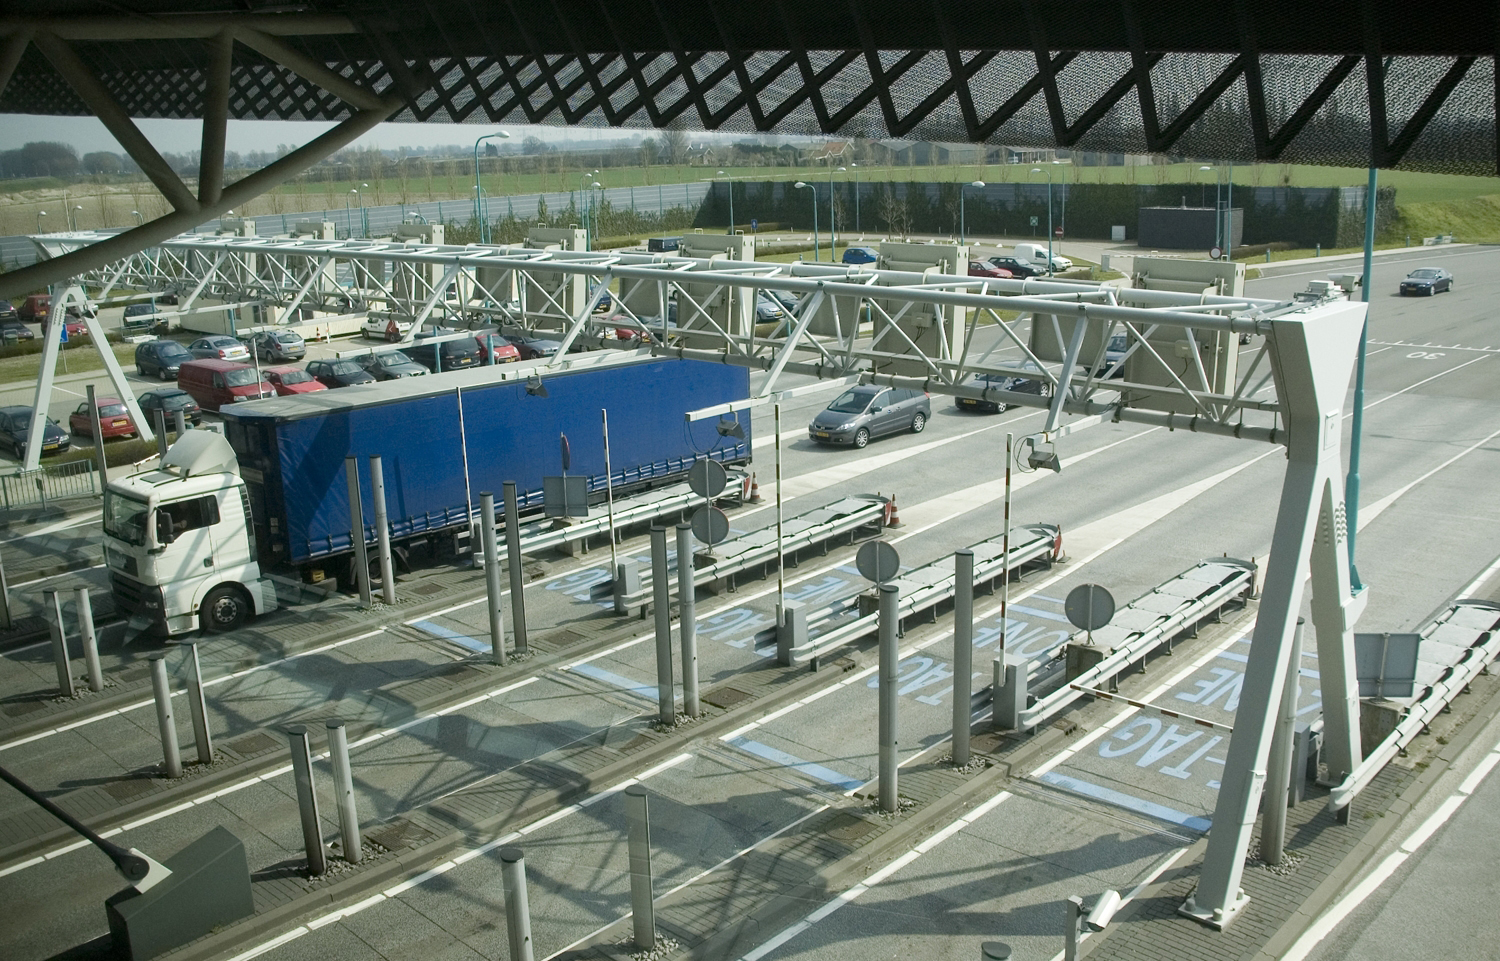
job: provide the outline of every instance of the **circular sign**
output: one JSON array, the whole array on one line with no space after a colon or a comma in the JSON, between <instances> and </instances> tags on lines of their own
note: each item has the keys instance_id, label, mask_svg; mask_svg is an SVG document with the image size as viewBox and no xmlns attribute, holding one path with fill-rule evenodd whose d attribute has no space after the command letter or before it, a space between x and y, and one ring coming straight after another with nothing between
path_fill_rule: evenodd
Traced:
<instances>
[{"instance_id":1,"label":"circular sign","mask_svg":"<svg viewBox=\"0 0 1500 961\"><path fill-rule=\"evenodd\" d=\"M899 572L900 562L899 554L891 544L882 540L865 542L857 552L856 565L862 576L875 583L880 584L890 580Z\"/></svg>"},{"instance_id":2,"label":"circular sign","mask_svg":"<svg viewBox=\"0 0 1500 961\"><path fill-rule=\"evenodd\" d=\"M726 514L716 507L706 506L698 509L691 518L691 526L694 536L701 542L712 546L725 540L729 533L729 522Z\"/></svg>"},{"instance_id":3,"label":"circular sign","mask_svg":"<svg viewBox=\"0 0 1500 961\"><path fill-rule=\"evenodd\" d=\"M1211 259L1216 261L1220 259L1223 253L1222 248L1215 246L1210 249L1209 255Z\"/></svg>"},{"instance_id":4,"label":"circular sign","mask_svg":"<svg viewBox=\"0 0 1500 961\"><path fill-rule=\"evenodd\" d=\"M1091 631L1107 625L1115 612L1115 601L1108 590L1097 584L1083 584L1070 591L1065 600L1065 612L1070 622L1081 630Z\"/></svg>"},{"instance_id":5,"label":"circular sign","mask_svg":"<svg viewBox=\"0 0 1500 961\"><path fill-rule=\"evenodd\" d=\"M570 445L565 433L560 433L560 449L561 467L564 472L568 471L571 467L571 458Z\"/></svg>"},{"instance_id":6,"label":"circular sign","mask_svg":"<svg viewBox=\"0 0 1500 961\"><path fill-rule=\"evenodd\" d=\"M694 493L706 498L716 497L726 488L727 476L725 469L719 462L707 459L700 459L695 462L690 469L688 477L689 486Z\"/></svg>"}]
</instances>

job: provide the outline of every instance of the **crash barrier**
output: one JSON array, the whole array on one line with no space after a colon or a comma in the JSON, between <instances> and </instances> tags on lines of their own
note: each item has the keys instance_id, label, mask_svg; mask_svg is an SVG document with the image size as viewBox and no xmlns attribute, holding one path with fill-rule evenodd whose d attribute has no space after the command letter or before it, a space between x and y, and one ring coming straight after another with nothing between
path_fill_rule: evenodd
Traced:
<instances>
[{"instance_id":1,"label":"crash barrier","mask_svg":"<svg viewBox=\"0 0 1500 961\"><path fill-rule=\"evenodd\" d=\"M819 545L826 551L828 544L846 535L852 538L862 529L869 528L874 531L883 530L887 498L879 495L862 494L848 497L829 505L783 520L780 552L775 525L724 541L695 556L694 582L697 587L734 589L736 575L759 568L763 573L776 565L779 552L793 558L802 551ZM631 571L631 576L617 579L616 610L644 609L652 595L650 570ZM635 562L624 562L622 568Z\"/></svg>"},{"instance_id":2,"label":"crash barrier","mask_svg":"<svg viewBox=\"0 0 1500 961\"><path fill-rule=\"evenodd\" d=\"M8 509L38 504L43 507L53 500L83 496L96 496L101 493L94 461L90 458L54 466L43 467L35 471L19 471L0 475L0 508Z\"/></svg>"},{"instance_id":3,"label":"crash barrier","mask_svg":"<svg viewBox=\"0 0 1500 961\"><path fill-rule=\"evenodd\" d=\"M949 554L888 581L899 590L898 619L902 622L924 612L935 612L938 606L954 599L956 581L953 555ZM791 647L791 656L797 663L825 657L840 648L875 633L878 627L877 595L873 589L859 595L859 617ZM1014 572L1038 561L1050 566L1061 555L1060 529L1054 525L1034 524L1012 528L1008 569ZM974 555L974 581L976 588L1002 579L1007 568L1003 534L969 547ZM840 601L807 615L809 631L847 611L847 601Z\"/></svg>"},{"instance_id":4,"label":"crash barrier","mask_svg":"<svg viewBox=\"0 0 1500 961\"><path fill-rule=\"evenodd\" d=\"M561 519L551 518L522 525L520 539L522 553L530 553L550 549L570 549L580 545L586 548L589 538L599 536L608 537L611 523L610 513L604 504L591 506L591 517ZM705 504L704 496L692 492L685 483L641 493L626 500L616 501L613 510L613 525L617 531L654 521L659 518L691 511ZM740 503L740 494L749 478L748 473L728 469L725 496L731 496Z\"/></svg>"},{"instance_id":5,"label":"crash barrier","mask_svg":"<svg viewBox=\"0 0 1500 961\"><path fill-rule=\"evenodd\" d=\"M1426 656L1419 656L1416 692L1396 726L1343 781L1330 791L1329 810L1336 813L1347 807L1364 787L1444 710L1500 652L1500 604L1481 600L1467 599L1456 602L1420 632L1419 650Z\"/></svg>"},{"instance_id":6,"label":"crash barrier","mask_svg":"<svg viewBox=\"0 0 1500 961\"><path fill-rule=\"evenodd\" d=\"M1091 648L1104 655L1093 666L1070 678L1064 685L1018 713L1018 729L1029 732L1089 693L1084 689L1105 687L1110 680L1134 663L1143 661L1160 647L1169 650L1174 640L1185 633L1195 633L1198 625L1210 617L1217 617L1228 603L1245 603L1253 596L1256 568L1254 562L1222 558L1204 561L1120 609L1109 624L1092 632ZM1053 660L1090 636L1080 631L1049 655Z\"/></svg>"}]
</instances>

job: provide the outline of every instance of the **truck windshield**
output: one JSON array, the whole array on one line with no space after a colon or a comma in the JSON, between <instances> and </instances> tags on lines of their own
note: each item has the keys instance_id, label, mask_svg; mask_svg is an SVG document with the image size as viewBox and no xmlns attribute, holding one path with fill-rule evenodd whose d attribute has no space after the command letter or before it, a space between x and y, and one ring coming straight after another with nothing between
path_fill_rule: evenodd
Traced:
<instances>
[{"instance_id":1,"label":"truck windshield","mask_svg":"<svg viewBox=\"0 0 1500 961\"><path fill-rule=\"evenodd\" d=\"M103 501L103 526L105 533L134 546L144 546L148 504L106 489Z\"/></svg>"}]
</instances>

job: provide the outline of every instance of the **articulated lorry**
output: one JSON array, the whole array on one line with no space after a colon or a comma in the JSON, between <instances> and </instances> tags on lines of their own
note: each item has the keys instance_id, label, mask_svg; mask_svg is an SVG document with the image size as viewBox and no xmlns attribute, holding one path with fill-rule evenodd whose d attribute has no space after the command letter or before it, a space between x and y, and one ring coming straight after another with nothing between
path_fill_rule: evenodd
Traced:
<instances>
[{"instance_id":1,"label":"articulated lorry","mask_svg":"<svg viewBox=\"0 0 1500 961\"><path fill-rule=\"evenodd\" d=\"M611 479L616 492L679 480L698 458L745 463L752 453L748 414L738 414L744 437L723 436L713 421L687 424L684 413L748 397L748 370L732 366L603 351L569 360L567 370L549 370L530 363L481 368L254 402L224 411L224 432L190 431L173 446L160 466L111 482L104 495L105 556L118 609L152 621L171 636L196 630L231 630L277 606L271 572L312 580L352 574L354 546L345 457L357 457L367 544L376 540L369 457L382 458L389 527L399 568L419 549L439 550L470 530L483 491L500 492L504 481L515 481L522 509L541 507L544 475L584 475L591 494L601 499L606 488L601 410L609 414ZM563 470L564 446L572 463Z\"/></svg>"}]
</instances>

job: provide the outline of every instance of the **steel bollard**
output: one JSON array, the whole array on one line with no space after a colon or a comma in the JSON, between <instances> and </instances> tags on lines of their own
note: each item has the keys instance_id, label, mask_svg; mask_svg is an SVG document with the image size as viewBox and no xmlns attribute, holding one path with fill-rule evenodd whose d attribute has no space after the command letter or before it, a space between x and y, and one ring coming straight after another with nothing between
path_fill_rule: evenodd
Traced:
<instances>
[{"instance_id":1,"label":"steel bollard","mask_svg":"<svg viewBox=\"0 0 1500 961\"><path fill-rule=\"evenodd\" d=\"M61 602L55 589L45 589L43 592L60 694L63 697L74 697L75 689L67 648L66 637Z\"/></svg>"},{"instance_id":2,"label":"steel bollard","mask_svg":"<svg viewBox=\"0 0 1500 961\"><path fill-rule=\"evenodd\" d=\"M381 566L382 586L382 597L385 604L392 605L396 603L396 580L393 559L382 460L381 455L372 455L369 459L377 541Z\"/></svg>"},{"instance_id":3,"label":"steel bollard","mask_svg":"<svg viewBox=\"0 0 1500 961\"><path fill-rule=\"evenodd\" d=\"M498 553L498 541L495 528L494 499L493 492L481 492L481 534L491 647L493 661L496 665L505 666L506 659L502 601L503 591L500 578L500 565Z\"/></svg>"},{"instance_id":4,"label":"steel bollard","mask_svg":"<svg viewBox=\"0 0 1500 961\"><path fill-rule=\"evenodd\" d=\"M368 546L366 541L361 486L358 471L358 456L350 455L345 457L347 491L350 505L351 539L354 550L355 577L360 596L360 607L368 609L373 603L370 576Z\"/></svg>"},{"instance_id":5,"label":"steel bollard","mask_svg":"<svg viewBox=\"0 0 1500 961\"><path fill-rule=\"evenodd\" d=\"M512 630L513 648L516 655L524 655L528 649L524 591L525 578L520 544L519 517L517 486L514 481L503 481L503 490L506 531L507 557L511 590Z\"/></svg>"},{"instance_id":6,"label":"steel bollard","mask_svg":"<svg viewBox=\"0 0 1500 961\"><path fill-rule=\"evenodd\" d=\"M894 584L881 584L879 588L878 634L879 638L879 702L878 735L879 746L878 789L880 811L894 814L898 809L897 766L897 683L899 655L897 645L898 589Z\"/></svg>"},{"instance_id":7,"label":"steel bollard","mask_svg":"<svg viewBox=\"0 0 1500 961\"><path fill-rule=\"evenodd\" d=\"M972 550L962 549L955 553L955 577L952 730L953 743L952 757L955 767L966 767L970 760L970 725L971 719L974 556Z\"/></svg>"},{"instance_id":8,"label":"steel bollard","mask_svg":"<svg viewBox=\"0 0 1500 961\"><path fill-rule=\"evenodd\" d=\"M312 770L308 728L304 726L296 726L287 729L301 824L307 856L309 875L319 876L326 872L326 855L321 834L321 823Z\"/></svg>"},{"instance_id":9,"label":"steel bollard","mask_svg":"<svg viewBox=\"0 0 1500 961\"><path fill-rule=\"evenodd\" d=\"M665 526L655 524L650 527L650 540L653 575L653 598L655 625L656 660L659 702L659 722L665 726L675 725L675 702L673 686L672 648L670 630L670 586L668 572Z\"/></svg>"},{"instance_id":10,"label":"steel bollard","mask_svg":"<svg viewBox=\"0 0 1500 961\"><path fill-rule=\"evenodd\" d=\"M993 660L992 713L992 727L997 730L1021 730L1021 716L1028 706L1028 677L1029 663L1004 657Z\"/></svg>"},{"instance_id":11,"label":"steel bollard","mask_svg":"<svg viewBox=\"0 0 1500 961\"><path fill-rule=\"evenodd\" d=\"M362 858L362 840L356 806L345 725L342 720L334 719L326 722L329 740L330 756L340 820L344 858L351 863L359 863Z\"/></svg>"},{"instance_id":12,"label":"steel bollard","mask_svg":"<svg viewBox=\"0 0 1500 961\"><path fill-rule=\"evenodd\" d=\"M697 718L701 712L699 694L696 634L695 589L691 523L677 524L677 559L679 602L679 627L680 647L683 666L683 689L684 711L689 717Z\"/></svg>"},{"instance_id":13,"label":"steel bollard","mask_svg":"<svg viewBox=\"0 0 1500 961\"><path fill-rule=\"evenodd\" d=\"M520 847L505 847L500 850L502 883L511 961L534 961L524 857Z\"/></svg>"},{"instance_id":14,"label":"steel bollard","mask_svg":"<svg viewBox=\"0 0 1500 961\"><path fill-rule=\"evenodd\" d=\"M214 748L206 711L206 701L204 696L197 641L187 643L190 670L187 682L188 689L187 694L194 734L200 764L213 764Z\"/></svg>"},{"instance_id":15,"label":"steel bollard","mask_svg":"<svg viewBox=\"0 0 1500 961\"><path fill-rule=\"evenodd\" d=\"M171 692L166 668L164 652L157 652L148 656L158 723L162 743L166 776L171 779L180 778L183 772L171 700Z\"/></svg>"},{"instance_id":16,"label":"steel bollard","mask_svg":"<svg viewBox=\"0 0 1500 961\"><path fill-rule=\"evenodd\" d=\"M100 692L103 687L103 678L98 652L97 638L92 613L89 588L85 587L75 589L75 599L80 636L87 672L89 689L93 692Z\"/></svg>"},{"instance_id":17,"label":"steel bollard","mask_svg":"<svg viewBox=\"0 0 1500 961\"><path fill-rule=\"evenodd\" d=\"M778 607L776 635L777 647L777 664L784 666L792 666L796 650L808 642L807 608L801 601L787 601L784 605Z\"/></svg>"},{"instance_id":18,"label":"steel bollard","mask_svg":"<svg viewBox=\"0 0 1500 961\"><path fill-rule=\"evenodd\" d=\"M656 946L656 932L652 883L651 848L647 791L641 784L632 784L624 790L626 807L628 851L634 940L639 951L650 951Z\"/></svg>"},{"instance_id":19,"label":"steel bollard","mask_svg":"<svg viewBox=\"0 0 1500 961\"><path fill-rule=\"evenodd\" d=\"M173 411L174 429L175 433L179 436L187 430L187 424L184 411L180 409Z\"/></svg>"},{"instance_id":20,"label":"steel bollard","mask_svg":"<svg viewBox=\"0 0 1500 961\"><path fill-rule=\"evenodd\" d=\"M5 575L3 558L0 558L0 630L11 630L13 625L10 603L8 582Z\"/></svg>"},{"instance_id":21,"label":"steel bollard","mask_svg":"<svg viewBox=\"0 0 1500 961\"><path fill-rule=\"evenodd\" d=\"M627 598L638 593L641 589L639 562L634 559L625 559L618 564L615 572L613 601L615 615L626 615L631 611L627 603Z\"/></svg>"}]
</instances>

